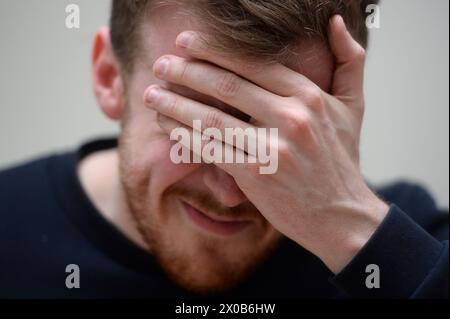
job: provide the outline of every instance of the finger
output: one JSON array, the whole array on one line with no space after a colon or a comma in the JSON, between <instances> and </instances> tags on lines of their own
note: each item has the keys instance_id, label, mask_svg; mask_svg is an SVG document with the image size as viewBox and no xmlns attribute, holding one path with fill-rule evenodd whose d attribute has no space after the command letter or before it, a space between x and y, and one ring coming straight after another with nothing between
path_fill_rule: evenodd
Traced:
<instances>
[{"instance_id":1,"label":"finger","mask_svg":"<svg viewBox=\"0 0 450 319\"><path fill-rule=\"evenodd\" d=\"M330 19L329 30L329 40L331 48L335 56L337 66L334 77L333 90L332 95L346 97L353 97L361 95L363 90L365 57L365 49L355 40L347 29L343 18L339 15L335 15Z\"/></svg>"},{"instance_id":2,"label":"finger","mask_svg":"<svg viewBox=\"0 0 450 319\"><path fill-rule=\"evenodd\" d=\"M237 173L249 164L256 164L256 157L246 154L241 150L234 148L230 145L217 140L203 139L199 138L199 133L194 131L193 129L182 124L173 119L163 115L158 115L158 123L163 130L170 136L171 140L175 140L181 145L193 153L195 157L201 159L204 163L213 164L232 175ZM181 132L187 137L180 138Z\"/></svg>"},{"instance_id":3,"label":"finger","mask_svg":"<svg viewBox=\"0 0 450 319\"><path fill-rule=\"evenodd\" d=\"M176 43L178 47L182 49L191 56L198 59L207 61L233 72L244 78L248 79L260 87L277 95L287 97L296 94L301 86L314 84L308 78L279 63L258 61L251 61L248 59L242 59L231 58L217 53L208 46L208 39L206 35L190 31L187 31L180 34L177 38Z\"/></svg>"},{"instance_id":4,"label":"finger","mask_svg":"<svg viewBox=\"0 0 450 319\"><path fill-rule=\"evenodd\" d=\"M202 158L202 150L206 147L208 143L214 143L213 146L223 148L221 141L211 141L204 139L201 133L192 129L192 128L181 123L177 121L172 118L166 116L159 113L157 118L159 126L169 135L171 140L175 141L194 154L194 162L199 163L203 161L207 163L213 162L206 158Z\"/></svg>"},{"instance_id":5,"label":"finger","mask_svg":"<svg viewBox=\"0 0 450 319\"><path fill-rule=\"evenodd\" d=\"M217 109L184 97L155 85L152 85L146 90L145 97L146 106L156 111L204 134L209 135L213 132L217 139L222 142L227 143L252 155L256 155L256 151L252 146L257 144L257 128Z\"/></svg>"},{"instance_id":6,"label":"finger","mask_svg":"<svg viewBox=\"0 0 450 319\"><path fill-rule=\"evenodd\" d=\"M215 98L238 109L257 120L261 122L274 116L275 105L279 104L280 97L273 94L244 79L229 71L224 70L216 66L198 61L190 61L174 56L164 56L156 61L154 68L155 75L162 80L190 88L196 91Z\"/></svg>"}]
</instances>

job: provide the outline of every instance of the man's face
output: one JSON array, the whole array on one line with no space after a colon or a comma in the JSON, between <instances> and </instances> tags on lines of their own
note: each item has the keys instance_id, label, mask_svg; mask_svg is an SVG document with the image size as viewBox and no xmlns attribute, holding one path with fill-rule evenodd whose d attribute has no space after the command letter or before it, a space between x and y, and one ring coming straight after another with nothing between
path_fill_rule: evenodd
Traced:
<instances>
[{"instance_id":1,"label":"man's face","mask_svg":"<svg viewBox=\"0 0 450 319\"><path fill-rule=\"evenodd\" d=\"M140 231L148 244L152 253L172 279L185 288L201 292L221 291L234 285L244 278L252 269L268 255L281 236L246 198L231 176L212 165L202 164L174 164L170 159L170 150L174 144L158 125L156 120L157 114L144 106L143 97L145 89L152 84L159 84L187 97L218 108L244 120L245 116L231 107L186 88L174 86L157 80L152 73L152 65L161 55L172 54L187 58L175 48L175 39L180 32L190 30L208 32L192 18L185 16L175 5L157 9L145 23L141 38L143 50L136 62L136 69L127 82L127 109L120 141L121 176L130 208L138 223ZM303 47L297 59L287 65L307 76L324 89L329 91L334 61L326 48L313 44Z\"/></svg>"}]
</instances>

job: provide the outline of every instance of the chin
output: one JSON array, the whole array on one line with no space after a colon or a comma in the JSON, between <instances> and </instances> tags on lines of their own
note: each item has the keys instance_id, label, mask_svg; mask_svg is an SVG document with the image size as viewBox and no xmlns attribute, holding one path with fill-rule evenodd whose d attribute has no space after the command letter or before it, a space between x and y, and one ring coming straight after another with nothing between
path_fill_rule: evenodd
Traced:
<instances>
[{"instance_id":1,"label":"chin","mask_svg":"<svg viewBox=\"0 0 450 319\"><path fill-rule=\"evenodd\" d=\"M186 290L201 294L216 294L229 290L247 278L253 271L272 251L281 237L261 216L236 223L210 220L195 220L185 202L191 202L186 196L172 195L165 198L159 206L142 211L134 211L141 233L148 244L150 251L161 267L174 282ZM209 218L204 215L200 218Z\"/></svg>"}]
</instances>

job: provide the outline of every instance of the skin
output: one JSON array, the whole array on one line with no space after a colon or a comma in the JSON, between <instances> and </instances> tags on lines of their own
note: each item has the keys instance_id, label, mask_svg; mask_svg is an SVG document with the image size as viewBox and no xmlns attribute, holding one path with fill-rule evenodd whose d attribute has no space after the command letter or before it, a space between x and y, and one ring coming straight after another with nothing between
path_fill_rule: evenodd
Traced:
<instances>
[{"instance_id":1,"label":"skin","mask_svg":"<svg viewBox=\"0 0 450 319\"><path fill-rule=\"evenodd\" d=\"M94 89L100 107L109 118L123 122L119 149L93 154L79 165L80 179L89 197L104 216L135 243L153 254L172 279L185 288L204 293L226 290L238 283L269 254L283 234L317 256L336 274L343 269L371 237L390 209L366 185L359 169L359 142L364 110L363 86L364 50L352 39L340 17L334 17L330 22L330 51L319 43L305 43L300 46L297 58L284 65L224 58L200 40L199 33L207 37L204 29L193 20L177 15L177 7L164 7L145 25L142 39L144 46L132 75L124 76L112 51L107 28L99 29L93 49L93 67ZM210 118L215 127L279 127L279 168L275 175L260 175L258 164L173 164L168 155L175 142L169 140L170 131L178 127L191 128L194 119L203 120ZM233 235L222 236L206 231L186 217L183 201L215 218L249 223L247 227Z\"/></svg>"}]
</instances>

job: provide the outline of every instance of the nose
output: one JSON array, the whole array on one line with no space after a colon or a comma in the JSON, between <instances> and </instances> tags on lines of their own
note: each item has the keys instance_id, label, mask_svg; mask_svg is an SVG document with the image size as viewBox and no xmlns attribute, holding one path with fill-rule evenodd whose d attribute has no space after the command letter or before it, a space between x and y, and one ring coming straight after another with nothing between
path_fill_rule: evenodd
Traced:
<instances>
[{"instance_id":1,"label":"nose","mask_svg":"<svg viewBox=\"0 0 450 319\"><path fill-rule=\"evenodd\" d=\"M203 178L205 184L216 198L225 206L230 208L238 206L248 200L245 195L239 188L233 177L224 171L214 166L212 166L205 170Z\"/></svg>"}]
</instances>

